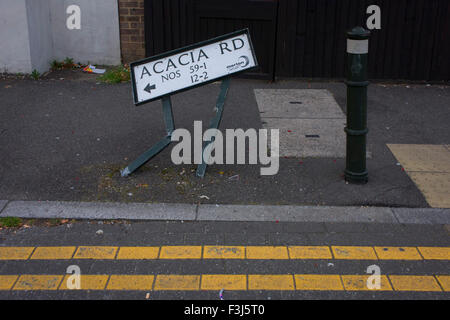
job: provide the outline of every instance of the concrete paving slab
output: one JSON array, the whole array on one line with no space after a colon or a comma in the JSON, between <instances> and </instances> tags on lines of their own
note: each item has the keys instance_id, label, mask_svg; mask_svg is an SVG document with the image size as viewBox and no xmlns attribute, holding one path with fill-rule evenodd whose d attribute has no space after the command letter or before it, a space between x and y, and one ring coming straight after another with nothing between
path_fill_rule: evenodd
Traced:
<instances>
[{"instance_id":1,"label":"concrete paving slab","mask_svg":"<svg viewBox=\"0 0 450 320\"><path fill-rule=\"evenodd\" d=\"M74 202L62 202L58 201L52 202L28 201L12 201L2 213L2 216L11 216L25 218L62 218L85 219L98 219L157 220L195 220L196 206L187 204L166 204L162 203L158 204L132 203L108 203Z\"/></svg>"},{"instance_id":2,"label":"concrete paving slab","mask_svg":"<svg viewBox=\"0 0 450 320\"><path fill-rule=\"evenodd\" d=\"M344 129L346 121L346 117L330 92L324 89L255 89L254 92L260 113L263 128L272 129L280 129L280 156L297 157L331 157L340 158L345 157L345 136Z\"/></svg>"},{"instance_id":3,"label":"concrete paving slab","mask_svg":"<svg viewBox=\"0 0 450 320\"><path fill-rule=\"evenodd\" d=\"M344 158L346 151L346 139L344 130L346 119L286 119L264 118L263 128L276 128L280 129L280 156L297 157L325 157Z\"/></svg>"},{"instance_id":4,"label":"concrete paving slab","mask_svg":"<svg viewBox=\"0 0 450 320\"><path fill-rule=\"evenodd\" d=\"M232 221L297 221L320 222L377 222L396 223L397 221L390 208L382 207L341 207L313 206L289 206L285 205L281 206L239 205L202 205L199 206L197 218L199 220Z\"/></svg>"},{"instance_id":5,"label":"concrete paving slab","mask_svg":"<svg viewBox=\"0 0 450 320\"><path fill-rule=\"evenodd\" d=\"M278 118L334 118L345 119L345 115L330 92L324 89L255 89L254 91L258 106L261 114L261 118L273 117Z\"/></svg>"},{"instance_id":6,"label":"concrete paving slab","mask_svg":"<svg viewBox=\"0 0 450 320\"><path fill-rule=\"evenodd\" d=\"M450 224L450 209L421 208L417 208L413 209L409 208L392 208L394 214L400 223L411 224Z\"/></svg>"}]
</instances>

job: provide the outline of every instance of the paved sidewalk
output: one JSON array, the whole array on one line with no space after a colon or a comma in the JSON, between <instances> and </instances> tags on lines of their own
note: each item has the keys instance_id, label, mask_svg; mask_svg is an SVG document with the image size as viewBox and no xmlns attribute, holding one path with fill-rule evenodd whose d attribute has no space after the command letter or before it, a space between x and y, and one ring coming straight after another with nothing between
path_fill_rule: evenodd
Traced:
<instances>
[{"instance_id":1,"label":"paved sidewalk","mask_svg":"<svg viewBox=\"0 0 450 320\"><path fill-rule=\"evenodd\" d=\"M204 180L195 177L195 166L174 166L170 160L170 150L165 150L135 174L125 179L120 176L119 171L164 135L160 101L137 107L132 105L130 84L108 85L82 80L51 80L29 81L8 79L0 81L1 118L0 141L2 148L0 155L0 199L21 200L149 202L227 204L362 206L405 207L429 207L427 199L408 174L389 149L386 144L419 144L448 145L450 140L449 124L450 87L437 85L389 84L372 84L369 88L368 119L369 123L368 148L372 156L367 162L369 173L369 184L362 186L347 184L343 181L344 158L280 158L280 172L274 176L260 177L258 165L214 165L209 167ZM281 81L274 83L252 80L232 79L221 128L261 128L263 124L254 90L293 89L320 89L329 91L345 115L345 84L333 82ZM173 99L176 126L192 130L193 120L209 121L219 88L215 83L197 89L175 95ZM439 183L447 186L445 179ZM237 175L240 179L229 179Z\"/></svg>"}]
</instances>

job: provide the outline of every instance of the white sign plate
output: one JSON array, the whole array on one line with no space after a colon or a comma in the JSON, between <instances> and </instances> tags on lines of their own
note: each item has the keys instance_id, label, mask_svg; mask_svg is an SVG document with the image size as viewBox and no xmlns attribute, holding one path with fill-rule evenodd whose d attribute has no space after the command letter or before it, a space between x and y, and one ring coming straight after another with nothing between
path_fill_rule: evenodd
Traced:
<instances>
[{"instance_id":1,"label":"white sign plate","mask_svg":"<svg viewBox=\"0 0 450 320\"><path fill-rule=\"evenodd\" d=\"M369 43L369 39L361 40L347 39L347 53L356 54L366 54L368 53Z\"/></svg>"},{"instance_id":2,"label":"white sign plate","mask_svg":"<svg viewBox=\"0 0 450 320\"><path fill-rule=\"evenodd\" d=\"M183 48L135 62L130 64L133 89L134 104L138 105L185 89L209 83L218 79L256 67L257 62L249 34L248 29L245 29Z\"/></svg>"}]
</instances>

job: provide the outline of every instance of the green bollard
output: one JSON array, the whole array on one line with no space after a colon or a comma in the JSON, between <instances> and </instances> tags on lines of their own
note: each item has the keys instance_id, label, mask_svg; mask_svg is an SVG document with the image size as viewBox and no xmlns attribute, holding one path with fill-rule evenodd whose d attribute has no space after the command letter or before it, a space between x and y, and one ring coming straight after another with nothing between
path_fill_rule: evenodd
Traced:
<instances>
[{"instance_id":1,"label":"green bollard","mask_svg":"<svg viewBox=\"0 0 450 320\"><path fill-rule=\"evenodd\" d=\"M345 180L352 183L367 183L368 179L368 172L366 168L366 135L368 131L367 126L367 86L369 85L367 72L369 31L361 27L356 27L347 33L347 79L346 83L347 87L347 127L344 129L347 135L346 150L346 159Z\"/></svg>"}]
</instances>

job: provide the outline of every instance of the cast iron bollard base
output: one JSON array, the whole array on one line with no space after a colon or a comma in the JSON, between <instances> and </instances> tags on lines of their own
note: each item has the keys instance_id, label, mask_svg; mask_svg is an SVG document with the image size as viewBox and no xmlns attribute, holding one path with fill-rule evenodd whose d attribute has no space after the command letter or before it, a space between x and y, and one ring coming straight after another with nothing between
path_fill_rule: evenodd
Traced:
<instances>
[{"instance_id":1,"label":"cast iron bollard base","mask_svg":"<svg viewBox=\"0 0 450 320\"><path fill-rule=\"evenodd\" d=\"M367 126L367 87L369 83L367 73L368 40L370 32L361 27L356 27L347 33L347 127L344 129L347 135L346 150L346 159L345 180L352 183L368 183L368 172L366 168L366 135L368 131Z\"/></svg>"}]
</instances>

